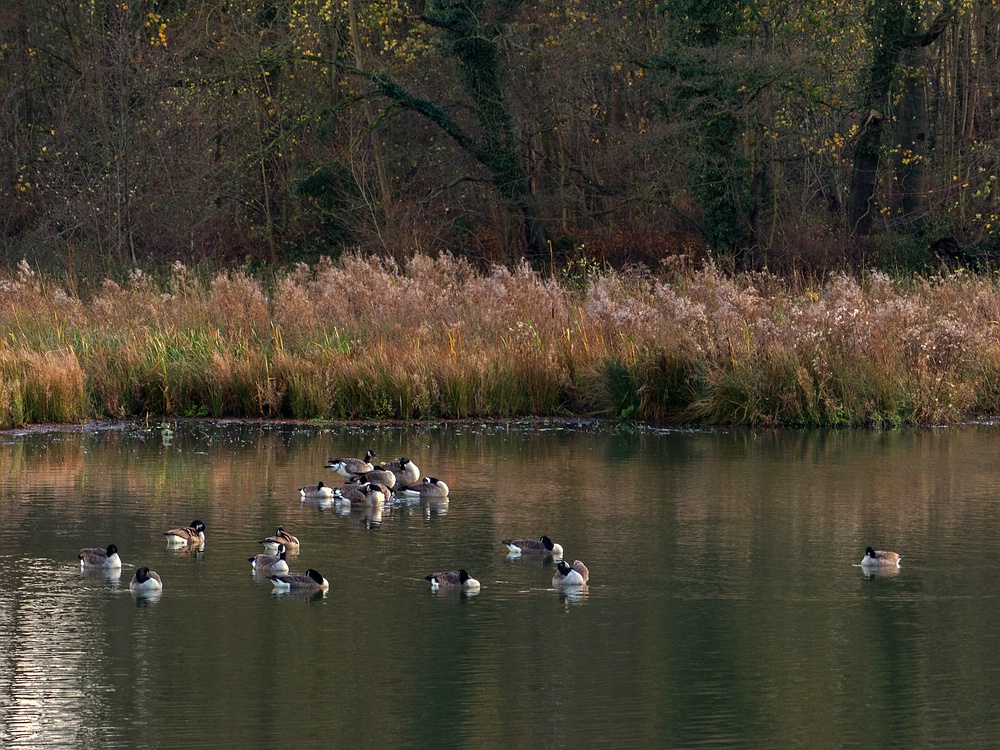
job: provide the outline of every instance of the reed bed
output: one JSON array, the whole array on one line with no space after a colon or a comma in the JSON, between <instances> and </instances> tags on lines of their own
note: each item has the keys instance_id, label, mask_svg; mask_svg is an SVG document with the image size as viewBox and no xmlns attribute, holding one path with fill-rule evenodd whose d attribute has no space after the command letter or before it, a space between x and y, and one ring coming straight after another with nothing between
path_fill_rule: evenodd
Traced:
<instances>
[{"instance_id":1,"label":"reed bed","mask_svg":"<svg viewBox=\"0 0 1000 750\"><path fill-rule=\"evenodd\" d=\"M459 258L417 256L400 268L391 261L356 256L295 268L276 281L269 295L257 281L237 271L200 281L178 264L166 281L155 282L138 271L121 286L110 281L79 297L22 263L17 274L0 282L0 426L90 419L188 416L344 419L488 418L583 415L652 421L761 425L877 425L944 423L1000 412L1000 293L995 278L956 273L942 277L895 280L875 272L860 279L838 274L819 285L794 284L770 275L727 276L713 267L664 276L603 271L571 286L522 266L481 273Z\"/></svg>"}]
</instances>

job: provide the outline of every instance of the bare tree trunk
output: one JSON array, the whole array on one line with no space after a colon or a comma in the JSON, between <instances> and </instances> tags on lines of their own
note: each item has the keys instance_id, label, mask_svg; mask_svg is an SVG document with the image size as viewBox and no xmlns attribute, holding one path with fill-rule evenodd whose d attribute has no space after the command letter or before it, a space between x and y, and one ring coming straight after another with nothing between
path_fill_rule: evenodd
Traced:
<instances>
[{"instance_id":1,"label":"bare tree trunk","mask_svg":"<svg viewBox=\"0 0 1000 750\"><path fill-rule=\"evenodd\" d=\"M536 262L548 259L546 224L539 214L523 159L519 151L501 80L499 41L504 24L522 0L496 2L478 1L460 4L440 3L430 4L423 20L442 32L447 55L456 62L478 126L478 137L472 137L458 123L432 102L415 97L384 75L372 75L372 81L382 95L434 122L489 173L491 183L503 199L507 214L517 219L519 240L530 259ZM489 24L483 24L482 16L494 16Z\"/></svg>"},{"instance_id":2,"label":"bare tree trunk","mask_svg":"<svg viewBox=\"0 0 1000 750\"><path fill-rule=\"evenodd\" d=\"M912 86L904 85L901 95L902 104L908 111L903 129L913 137L903 141L904 149L917 145L917 134L925 131L926 113L926 100L923 93L923 55L916 57L916 51L931 45L948 27L958 12L957 0L946 2L927 28L921 28L921 20L916 14L919 10L905 0L873 0L869 11L874 50L864 94L867 105L871 108L861 128L861 134L855 146L848 219L853 234L864 235L871 231L875 208L875 195L884 120L883 110L887 105L897 77L897 66L901 60L919 62L919 67L910 72L917 77ZM915 172L897 173L897 179L906 183L907 205L914 205L914 193L920 190L923 177L922 168Z\"/></svg>"},{"instance_id":3,"label":"bare tree trunk","mask_svg":"<svg viewBox=\"0 0 1000 750\"><path fill-rule=\"evenodd\" d=\"M875 211L875 192L879 162L884 116L872 109L862 127L861 135L854 149L854 166L852 174L848 214L849 226L853 234L864 236L870 233Z\"/></svg>"},{"instance_id":4,"label":"bare tree trunk","mask_svg":"<svg viewBox=\"0 0 1000 750\"><path fill-rule=\"evenodd\" d=\"M926 196L924 182L926 151L926 117L927 113L924 76L925 64L925 48L920 45L903 48L900 58L904 71L896 112L896 143L898 147L895 166L902 216L905 222L919 222L926 212Z\"/></svg>"}]
</instances>

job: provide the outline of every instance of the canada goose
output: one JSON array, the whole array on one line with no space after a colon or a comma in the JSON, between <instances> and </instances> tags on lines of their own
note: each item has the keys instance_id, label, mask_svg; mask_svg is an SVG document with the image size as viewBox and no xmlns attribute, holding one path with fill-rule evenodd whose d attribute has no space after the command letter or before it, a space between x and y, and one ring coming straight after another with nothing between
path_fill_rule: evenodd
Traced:
<instances>
[{"instance_id":1,"label":"canada goose","mask_svg":"<svg viewBox=\"0 0 1000 750\"><path fill-rule=\"evenodd\" d=\"M365 485L366 489L366 497L365 502L366 506L377 507L383 507L385 503L389 502L391 498L390 488L381 483L375 482L370 482Z\"/></svg>"},{"instance_id":2,"label":"canada goose","mask_svg":"<svg viewBox=\"0 0 1000 750\"><path fill-rule=\"evenodd\" d=\"M449 493L449 487L445 482L433 477L425 477L420 483L401 489L397 494L408 497L418 497L422 499L439 498L448 497Z\"/></svg>"},{"instance_id":3,"label":"canada goose","mask_svg":"<svg viewBox=\"0 0 1000 750\"><path fill-rule=\"evenodd\" d=\"M367 497L367 492L366 485L355 483L346 483L334 489L334 498L336 502L350 506L354 506L361 507L365 505Z\"/></svg>"},{"instance_id":4,"label":"canada goose","mask_svg":"<svg viewBox=\"0 0 1000 750\"><path fill-rule=\"evenodd\" d=\"M425 580L430 581L432 590L436 590L440 588L455 588L459 587L465 590L476 591L480 590L480 582L470 576L464 568L456 571L440 572L425 576Z\"/></svg>"},{"instance_id":5,"label":"canada goose","mask_svg":"<svg viewBox=\"0 0 1000 750\"><path fill-rule=\"evenodd\" d=\"M501 540L501 542L508 550L512 556L519 556L523 553L538 553L550 556L560 559L563 557L563 548L560 544L554 543L547 535L536 539L527 539Z\"/></svg>"},{"instance_id":6,"label":"canada goose","mask_svg":"<svg viewBox=\"0 0 1000 750\"><path fill-rule=\"evenodd\" d=\"M130 592L139 593L147 593L162 591L162 582L159 575L155 571L151 571L148 567L139 567L135 573L129 585Z\"/></svg>"},{"instance_id":7,"label":"canada goose","mask_svg":"<svg viewBox=\"0 0 1000 750\"><path fill-rule=\"evenodd\" d=\"M395 477L395 486L402 488L416 484L420 478L420 471L416 464L406 457L402 456L397 460L386 464L382 464L380 468L387 470L393 473Z\"/></svg>"},{"instance_id":8,"label":"canada goose","mask_svg":"<svg viewBox=\"0 0 1000 750\"><path fill-rule=\"evenodd\" d=\"M327 499L333 497L334 488L326 485L321 480L318 484L306 486L299 488L300 495L304 499Z\"/></svg>"},{"instance_id":9,"label":"canada goose","mask_svg":"<svg viewBox=\"0 0 1000 750\"><path fill-rule=\"evenodd\" d=\"M896 552L876 550L871 546L868 546L861 564L864 567L888 565L892 565L899 566L902 556Z\"/></svg>"},{"instance_id":10,"label":"canada goose","mask_svg":"<svg viewBox=\"0 0 1000 750\"><path fill-rule=\"evenodd\" d=\"M331 469L342 476L348 479L357 474L365 473L374 469L371 459L378 456L373 450L367 450L364 459L350 458L329 459L325 468Z\"/></svg>"},{"instance_id":11,"label":"canada goose","mask_svg":"<svg viewBox=\"0 0 1000 750\"><path fill-rule=\"evenodd\" d=\"M372 482L363 484L352 482L337 487L334 492L334 498L336 502L354 508L361 508L382 507L388 500L391 495L390 491L382 484Z\"/></svg>"},{"instance_id":12,"label":"canada goose","mask_svg":"<svg viewBox=\"0 0 1000 750\"><path fill-rule=\"evenodd\" d=\"M196 519L187 527L171 529L164 533L168 545L197 545L205 543L205 524L199 520Z\"/></svg>"},{"instance_id":13,"label":"canada goose","mask_svg":"<svg viewBox=\"0 0 1000 750\"><path fill-rule=\"evenodd\" d=\"M123 567L116 545L110 544L106 549L98 548L84 548L80 550L78 557L81 564L81 569L90 568L106 568L110 569Z\"/></svg>"},{"instance_id":14,"label":"canada goose","mask_svg":"<svg viewBox=\"0 0 1000 750\"><path fill-rule=\"evenodd\" d=\"M557 570L552 581L553 586L582 585L587 584L589 580L589 571L582 561L576 559L571 566L564 561L558 561Z\"/></svg>"},{"instance_id":15,"label":"canada goose","mask_svg":"<svg viewBox=\"0 0 1000 750\"><path fill-rule=\"evenodd\" d=\"M267 576L277 590L289 590L293 589L302 590L327 590L329 587L329 582L323 576L313 569L308 569L305 574L297 573L286 573Z\"/></svg>"},{"instance_id":16,"label":"canada goose","mask_svg":"<svg viewBox=\"0 0 1000 750\"><path fill-rule=\"evenodd\" d=\"M377 467L370 471L355 475L358 480L362 482L369 482L381 484L390 490L394 488L396 484L396 475L391 471Z\"/></svg>"},{"instance_id":17,"label":"canada goose","mask_svg":"<svg viewBox=\"0 0 1000 750\"><path fill-rule=\"evenodd\" d=\"M286 573L290 571L286 559L287 549L282 543L277 546L278 551L276 555L266 554L259 554L248 559L256 573Z\"/></svg>"},{"instance_id":18,"label":"canada goose","mask_svg":"<svg viewBox=\"0 0 1000 750\"><path fill-rule=\"evenodd\" d=\"M264 547L267 554L277 555L279 551L279 545L283 545L287 552L295 553L300 549L300 543L298 538L286 531L283 527L279 526L274 534L260 541Z\"/></svg>"}]
</instances>

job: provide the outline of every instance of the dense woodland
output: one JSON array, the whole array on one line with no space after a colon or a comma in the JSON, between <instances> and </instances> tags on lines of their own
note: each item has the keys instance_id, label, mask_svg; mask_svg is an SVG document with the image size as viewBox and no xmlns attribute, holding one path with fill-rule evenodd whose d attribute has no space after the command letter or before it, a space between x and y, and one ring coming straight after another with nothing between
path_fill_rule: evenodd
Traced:
<instances>
[{"instance_id":1,"label":"dense woodland","mask_svg":"<svg viewBox=\"0 0 1000 750\"><path fill-rule=\"evenodd\" d=\"M712 257L737 269L816 273L847 268L927 271L943 263L987 268L999 262L997 168L1000 152L1000 11L997 0L375 0L8 0L0 12L0 241L8 268L21 261L69 277L110 275L172 263L282 267L354 250L398 259L445 250L483 267L526 257L540 271L574 262L664 264Z\"/></svg>"}]
</instances>

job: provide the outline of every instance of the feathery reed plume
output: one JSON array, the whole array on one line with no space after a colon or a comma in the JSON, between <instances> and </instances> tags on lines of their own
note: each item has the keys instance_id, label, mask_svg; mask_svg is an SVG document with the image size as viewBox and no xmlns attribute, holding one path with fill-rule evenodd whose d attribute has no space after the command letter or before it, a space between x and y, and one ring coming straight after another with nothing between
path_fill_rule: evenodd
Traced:
<instances>
[{"instance_id":1,"label":"feathery reed plume","mask_svg":"<svg viewBox=\"0 0 1000 750\"><path fill-rule=\"evenodd\" d=\"M1000 410L1000 296L994 281L961 273L925 279L894 280L878 272L856 278L838 273L819 285L757 273L729 277L713 267L654 275L594 269L580 282L565 286L522 265L479 273L465 260L444 254L434 258L418 254L404 264L356 255L295 267L274 282L272 298L255 279L237 271L200 279L178 263L161 283L137 271L122 286L108 280L87 299L77 298L22 263L15 275L0 281L0 426L43 421L77 421L93 416L186 415L316 418L456 418L593 414L620 419L673 420L735 424L872 425L951 421Z\"/></svg>"}]
</instances>

